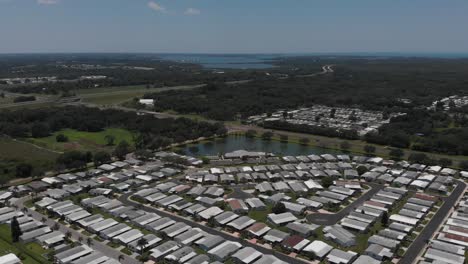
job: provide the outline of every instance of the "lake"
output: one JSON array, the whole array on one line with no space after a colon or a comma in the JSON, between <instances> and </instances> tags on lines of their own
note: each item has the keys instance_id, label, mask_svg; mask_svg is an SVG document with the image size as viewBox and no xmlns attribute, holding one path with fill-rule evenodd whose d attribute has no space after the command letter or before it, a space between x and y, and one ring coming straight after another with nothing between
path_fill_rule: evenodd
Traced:
<instances>
[{"instance_id":1,"label":"lake","mask_svg":"<svg viewBox=\"0 0 468 264\"><path fill-rule=\"evenodd\" d=\"M259 138L250 138L240 135L230 135L224 138L218 138L213 140L200 142L199 143L186 145L182 149L186 155L197 156L206 156L217 155L220 153L226 153L241 149L252 151L260 151L272 153L279 155L299 155L322 154L328 153L333 154L342 154L343 152L336 150L321 148L320 147L304 146L296 143L292 143L275 141L266 141Z\"/></svg>"},{"instance_id":2,"label":"lake","mask_svg":"<svg viewBox=\"0 0 468 264\"><path fill-rule=\"evenodd\" d=\"M188 63L199 64L206 68L215 69L265 69L274 67L273 63L278 56L279 55L262 55L258 54L254 55L227 55L205 54L162 54L158 55L161 59L166 60L183 63Z\"/></svg>"}]
</instances>

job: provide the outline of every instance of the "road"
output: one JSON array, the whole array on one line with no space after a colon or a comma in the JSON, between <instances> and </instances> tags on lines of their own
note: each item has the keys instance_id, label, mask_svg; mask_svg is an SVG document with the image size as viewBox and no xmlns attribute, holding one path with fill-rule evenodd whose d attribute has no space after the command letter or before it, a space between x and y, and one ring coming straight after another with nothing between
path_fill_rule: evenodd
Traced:
<instances>
[{"instance_id":1,"label":"road","mask_svg":"<svg viewBox=\"0 0 468 264\"><path fill-rule=\"evenodd\" d=\"M337 213L333 214L329 214L317 213L307 215L306 217L309 222L320 225L333 225L339 222L343 218L347 216L351 211L360 206L363 202L368 200L376 193L386 186L378 184L370 183L365 183L371 186L371 189L369 190L349 205Z\"/></svg>"},{"instance_id":2,"label":"road","mask_svg":"<svg viewBox=\"0 0 468 264\"><path fill-rule=\"evenodd\" d=\"M199 228L204 231L208 233L218 235L224 238L224 239L241 243L245 247L252 247L264 254L269 254L273 255L287 263L294 264L303 264L308 262L288 256L283 254L277 253L277 251L265 248L256 244L252 244L242 239L234 237L218 230L208 227L201 223L192 221L183 217L176 215L148 206L143 205L144 209L148 211L156 213L161 216L170 218L178 222L182 222L193 227ZM130 194L125 194L120 196L119 200L126 205L139 206L142 204L129 200Z\"/></svg>"},{"instance_id":3,"label":"road","mask_svg":"<svg viewBox=\"0 0 468 264\"><path fill-rule=\"evenodd\" d=\"M457 186L449 197L444 198L444 203L431 220L418 236L408 248L403 256L399 262L399 264L411 264L415 262L421 251L424 249L428 242L432 237L434 233L438 231L438 229L450 211L455 205L459 199L463 195L466 185L463 181L456 180Z\"/></svg>"},{"instance_id":4,"label":"road","mask_svg":"<svg viewBox=\"0 0 468 264\"><path fill-rule=\"evenodd\" d=\"M120 255L125 255L124 259L120 261L120 263L127 264L134 264L141 263L135 259L130 256L124 254L118 250L108 246L103 243L96 240L92 239L92 244L88 246L90 246L93 250L98 251L109 257L113 258L117 260ZM59 224L59 231L65 234L65 233L70 232L72 235L72 239L79 242L79 237L83 237L83 243L86 243L88 237L83 235L77 231L58 222L50 219L46 216L34 210L28 209L28 214L36 220L41 221L44 217L48 220L44 223L52 228L56 223ZM24 206L24 202L31 198L27 196L19 199L15 202L20 211Z\"/></svg>"}]
</instances>

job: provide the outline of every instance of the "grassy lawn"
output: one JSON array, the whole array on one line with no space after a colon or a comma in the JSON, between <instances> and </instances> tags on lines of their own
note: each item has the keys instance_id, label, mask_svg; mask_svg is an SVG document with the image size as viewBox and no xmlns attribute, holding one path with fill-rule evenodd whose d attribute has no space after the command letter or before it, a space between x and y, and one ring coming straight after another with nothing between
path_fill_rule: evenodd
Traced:
<instances>
[{"instance_id":1,"label":"grassy lawn","mask_svg":"<svg viewBox=\"0 0 468 264\"><path fill-rule=\"evenodd\" d=\"M50 252L42 248L39 244L33 243L24 244L20 243L12 243L11 238L10 232L10 227L7 225L0 225L0 255L4 255L10 253L14 253L23 261L21 262L25 264L52 263L42 256Z\"/></svg>"},{"instance_id":2,"label":"grassy lawn","mask_svg":"<svg viewBox=\"0 0 468 264\"><path fill-rule=\"evenodd\" d=\"M109 128L99 132L86 132L69 129L62 130L54 133L51 136L43 138L30 138L27 140L39 146L58 151L80 150L83 151L93 151L102 150L109 151L113 149L120 141L125 140L130 144L133 144L132 135L128 130L116 128ZM115 137L114 146L108 146L105 138L107 135L111 135ZM68 138L68 142L57 142L55 137L59 134L63 134Z\"/></svg>"},{"instance_id":3,"label":"grassy lawn","mask_svg":"<svg viewBox=\"0 0 468 264\"><path fill-rule=\"evenodd\" d=\"M266 210L259 211L253 210L249 211L248 216L253 219L257 221L262 222L268 224L267 219L268 214L270 214L272 209L272 205L267 204Z\"/></svg>"},{"instance_id":4,"label":"grassy lawn","mask_svg":"<svg viewBox=\"0 0 468 264\"><path fill-rule=\"evenodd\" d=\"M0 137L0 175L8 177L13 177L15 173L15 166L20 163L28 163L32 165L38 170L48 171L54 167L55 161L59 154L46 150L38 148L30 144L23 142L4 137Z\"/></svg>"}]
</instances>

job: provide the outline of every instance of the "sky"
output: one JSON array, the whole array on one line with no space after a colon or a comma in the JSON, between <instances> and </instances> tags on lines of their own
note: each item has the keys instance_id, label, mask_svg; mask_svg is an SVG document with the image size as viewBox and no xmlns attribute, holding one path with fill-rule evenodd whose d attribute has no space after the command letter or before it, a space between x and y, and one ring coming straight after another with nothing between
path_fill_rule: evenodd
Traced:
<instances>
[{"instance_id":1,"label":"sky","mask_svg":"<svg viewBox=\"0 0 468 264\"><path fill-rule=\"evenodd\" d=\"M61 52L143 52L166 53L310 53L365 52L437 53L468 53L468 0L151 0L0 0L0 53Z\"/></svg>"}]
</instances>

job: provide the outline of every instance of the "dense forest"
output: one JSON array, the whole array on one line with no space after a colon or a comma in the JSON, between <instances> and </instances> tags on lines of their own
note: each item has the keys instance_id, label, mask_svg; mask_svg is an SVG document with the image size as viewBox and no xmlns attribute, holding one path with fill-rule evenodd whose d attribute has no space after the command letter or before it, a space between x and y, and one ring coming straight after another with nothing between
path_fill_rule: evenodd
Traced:
<instances>
[{"instance_id":1,"label":"dense forest","mask_svg":"<svg viewBox=\"0 0 468 264\"><path fill-rule=\"evenodd\" d=\"M67 106L69 107L61 107L37 109L26 109L14 111L4 111L0 116L0 133L14 138L35 137L37 138L49 136L52 132L67 128L75 129L80 131L95 132L100 131L108 127L115 127L127 129L138 134L136 145L145 148L150 148L155 149L166 146L175 142L182 142L188 140L196 139L200 137L207 137L217 134L225 134L227 129L220 123L197 122L186 118L170 119L159 119L149 115L137 115L136 113L110 109L106 110L101 110L97 108L80 107Z\"/></svg>"},{"instance_id":2,"label":"dense forest","mask_svg":"<svg viewBox=\"0 0 468 264\"><path fill-rule=\"evenodd\" d=\"M230 120L247 117L251 115L276 111L280 109L289 109L316 104L323 104L331 106L356 106L371 110L406 111L413 108L429 106L433 101L451 95L468 95L468 80L464 77L468 71L468 61L459 62L458 60L450 61L441 60L437 67L433 66L437 61L426 60L411 62L396 60L375 61L359 60L354 63L346 61L341 64L334 66L335 73L306 78L294 77L283 79L266 79L235 86L219 84L188 91L169 91L162 93L145 95L145 98L153 98L157 100L156 111L171 110L182 113L194 113L218 120ZM409 99L404 103L399 99Z\"/></svg>"}]
</instances>

